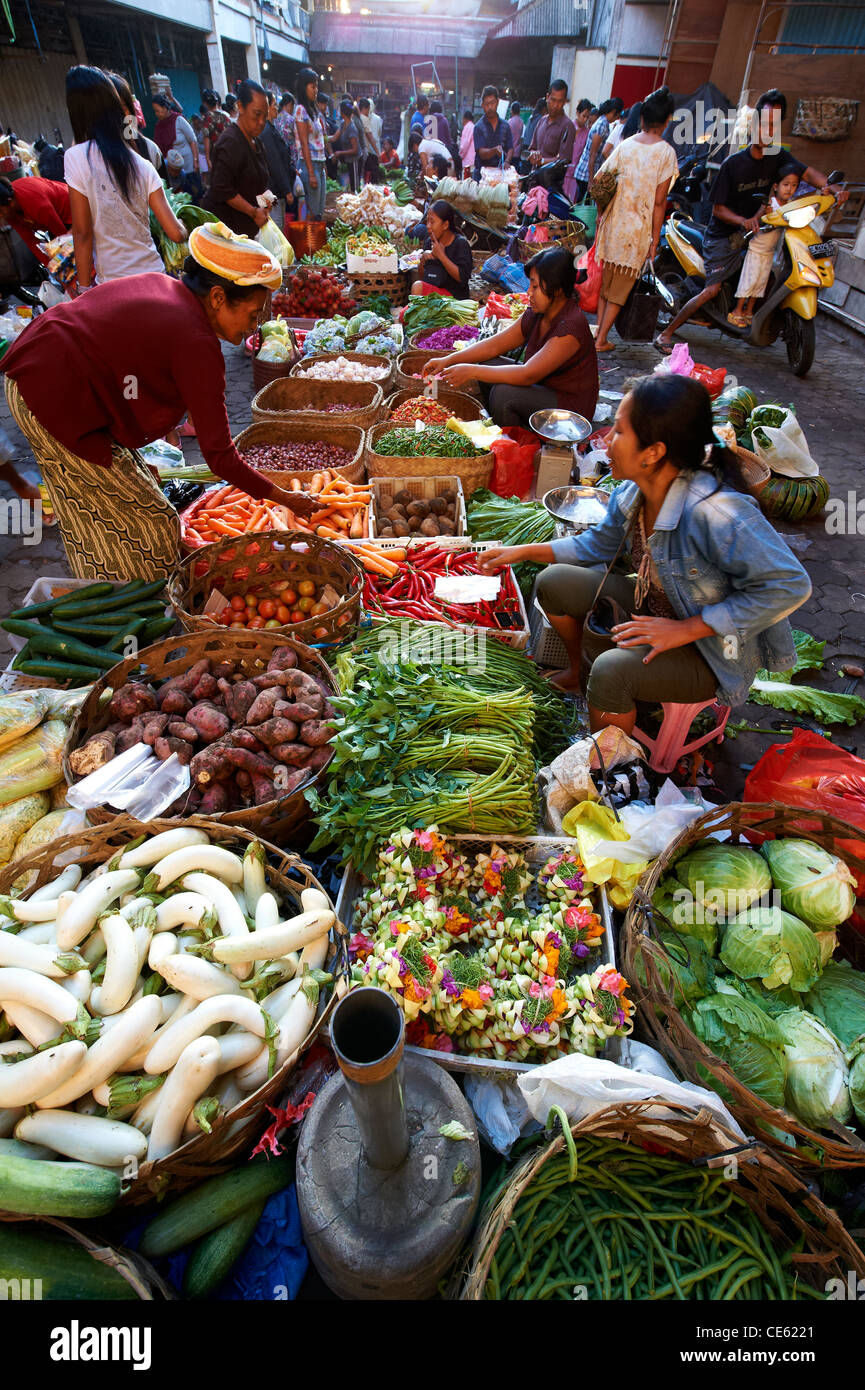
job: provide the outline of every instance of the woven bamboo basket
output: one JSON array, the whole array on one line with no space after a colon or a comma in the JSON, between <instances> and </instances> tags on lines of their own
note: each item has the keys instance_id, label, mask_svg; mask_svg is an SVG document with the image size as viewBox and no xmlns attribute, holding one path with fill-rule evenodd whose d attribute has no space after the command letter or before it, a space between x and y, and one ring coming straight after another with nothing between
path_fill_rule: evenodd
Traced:
<instances>
[{"instance_id":1,"label":"woven bamboo basket","mask_svg":"<svg viewBox=\"0 0 865 1390\"><path fill-rule=\"evenodd\" d=\"M345 351L340 353L335 352L310 354L292 367L290 375L301 379L315 381L315 378L307 378L302 375L312 364L329 361L335 361L340 358L374 367L380 370L382 375L375 380L386 395L394 382L395 362L389 358L381 355Z\"/></svg>"},{"instance_id":2,"label":"woven bamboo basket","mask_svg":"<svg viewBox=\"0 0 865 1390\"><path fill-rule=\"evenodd\" d=\"M422 369L426 362L436 358L443 358L449 354L444 351L421 350L415 348L404 353L397 359L395 375L395 388L399 390L414 390L423 389L424 382L418 379ZM479 396L481 391L477 382L465 382L462 389L464 393Z\"/></svg>"},{"instance_id":3,"label":"woven bamboo basket","mask_svg":"<svg viewBox=\"0 0 865 1390\"><path fill-rule=\"evenodd\" d=\"M284 1091L298 1059L312 1043L334 1007L343 973L342 929L337 922L333 932L326 968L336 980L326 1000L323 991L315 1021L301 1046L266 1083L213 1123L211 1134L200 1134L160 1161L142 1163L129 1189L121 1197L121 1204L138 1205L164 1194L169 1187L174 1195L192 1183L227 1169L241 1156L247 1156L261 1134L267 1106L274 1104ZM0 891L7 892L21 872L37 871L33 891L58 873L55 865L58 855L73 856L86 872L112 857L121 847L142 834L142 824L128 816L115 816L109 824L57 840L40 851L0 870ZM301 891L309 887L325 891L302 859L262 839L266 857L265 872L268 887L301 910ZM190 817L184 825L201 828L213 842L242 852L258 836L245 828L208 818ZM177 821L156 819L146 825L148 835L177 827Z\"/></svg>"},{"instance_id":4,"label":"woven bamboo basket","mask_svg":"<svg viewBox=\"0 0 865 1390\"><path fill-rule=\"evenodd\" d=\"M515 239L514 247L516 258L524 264L545 250L560 247L573 252L585 245L585 229L582 223L555 219L545 222L537 223L536 226L547 226L549 233L549 240L543 243L527 241L521 238Z\"/></svg>"},{"instance_id":5,"label":"woven bamboo basket","mask_svg":"<svg viewBox=\"0 0 865 1390\"><path fill-rule=\"evenodd\" d=\"M297 359L293 357L285 362L279 363L260 362L257 350L252 360L252 369L253 387L255 392L259 392L272 383L289 377L292 367Z\"/></svg>"},{"instance_id":6,"label":"woven bamboo basket","mask_svg":"<svg viewBox=\"0 0 865 1390\"><path fill-rule=\"evenodd\" d=\"M691 824L658 858L640 882L627 913L621 938L624 972L631 985L637 1007L638 1030L663 1053L679 1076L704 1086L708 1076L746 1133L754 1134L786 1162L813 1173L814 1167L865 1169L865 1143L852 1131L839 1125L832 1131L816 1133L785 1109L775 1109L738 1079L734 1072L699 1039L682 1016L662 976L667 954L656 933L651 900L661 878L679 859L709 839L729 830L730 842L755 845L780 836L805 838L840 856L859 874L865 872L865 841L860 831L846 822L817 811L798 811L778 803L752 804L733 803L710 812ZM861 968L865 962L865 941L851 929L839 928L839 954ZM790 1136L796 1147L784 1143L775 1131Z\"/></svg>"},{"instance_id":7,"label":"woven bamboo basket","mask_svg":"<svg viewBox=\"0 0 865 1390\"><path fill-rule=\"evenodd\" d=\"M755 453L737 444L733 451L737 456L745 480L752 495L757 496L767 484L771 476L771 471L767 464Z\"/></svg>"},{"instance_id":8,"label":"woven bamboo basket","mask_svg":"<svg viewBox=\"0 0 865 1390\"><path fill-rule=\"evenodd\" d=\"M352 295L361 307L366 300L380 294L387 294L394 308L399 308L408 304L410 283L410 272L399 270L395 272L348 272L352 288Z\"/></svg>"},{"instance_id":9,"label":"woven bamboo basket","mask_svg":"<svg viewBox=\"0 0 865 1390\"><path fill-rule=\"evenodd\" d=\"M579 1162L581 1143L601 1139L621 1144L623 1165L630 1149L642 1148L682 1160L682 1164L721 1167L735 1156L736 1193L750 1206L780 1252L792 1250L791 1271L823 1293L828 1279L840 1277L846 1289L848 1272L865 1270L865 1257L835 1214L785 1166L755 1143L745 1144L708 1109L692 1110L677 1104L654 1099L609 1106L570 1126L570 1135ZM492 1265L526 1188L550 1173L549 1162L567 1154L571 1146L562 1132L530 1153L511 1172L506 1182L493 1192L484 1209L464 1269L461 1287L454 1280L449 1296L475 1301L494 1296L494 1287L489 1283ZM561 1292L570 1301L574 1296L572 1285Z\"/></svg>"},{"instance_id":10,"label":"woven bamboo basket","mask_svg":"<svg viewBox=\"0 0 865 1390\"><path fill-rule=\"evenodd\" d=\"M292 625L268 629L303 643L339 641L354 634L360 615L360 599L363 586L363 571L345 547L306 532L266 532L237 538L228 538L197 551L183 560L171 579L170 590L173 606L184 629L191 632L225 630L219 619L201 612L214 589L229 598L254 592L262 597L272 596L273 581L288 580L294 589L297 582L311 580L318 586L329 584L344 597L331 611ZM314 636L326 628L327 636Z\"/></svg>"},{"instance_id":11,"label":"woven bamboo basket","mask_svg":"<svg viewBox=\"0 0 865 1390\"><path fill-rule=\"evenodd\" d=\"M251 402L253 424L298 422L302 424L327 427L349 425L366 430L381 419L384 396L381 387L371 382L333 382L285 377L260 391ZM351 409L337 412L328 411L326 407L333 404L346 405Z\"/></svg>"},{"instance_id":12,"label":"woven bamboo basket","mask_svg":"<svg viewBox=\"0 0 865 1390\"><path fill-rule=\"evenodd\" d=\"M387 431L395 427L388 422L382 422L367 432L367 471L369 477L398 477L411 476L418 477L452 475L460 478L467 499L476 488L487 486L492 473L495 457L491 451L475 457L391 456L377 454L375 450L376 441Z\"/></svg>"},{"instance_id":13,"label":"woven bamboo basket","mask_svg":"<svg viewBox=\"0 0 865 1390\"><path fill-rule=\"evenodd\" d=\"M422 329L411 336L406 345L406 351L446 353L451 350L445 349L433 349L425 348L422 344L422 340L426 338L436 331L435 329ZM471 341L476 341L476 339L471 339Z\"/></svg>"},{"instance_id":14,"label":"woven bamboo basket","mask_svg":"<svg viewBox=\"0 0 865 1390\"><path fill-rule=\"evenodd\" d=\"M45 1216L34 1218L23 1214L0 1211L0 1223L24 1223L52 1229L38 1232L43 1235L62 1233L57 1239L59 1248L66 1243L64 1237L78 1245L88 1253L96 1264L114 1269L130 1285L139 1301L174 1301L177 1296L173 1289L166 1283L147 1260L138 1253L111 1243L104 1239L94 1239L92 1235L58 1218Z\"/></svg>"},{"instance_id":15,"label":"woven bamboo basket","mask_svg":"<svg viewBox=\"0 0 865 1390\"><path fill-rule=\"evenodd\" d=\"M290 419L277 419L251 425L236 436L233 442L242 454L247 447L264 444L325 443L346 449L350 457L344 464L333 466L332 470L351 483L362 482L364 477L364 431L356 425L329 424L324 425L294 417ZM281 487L288 487L292 479L299 479L302 485L310 483L316 469L296 470L287 468L262 471L262 475Z\"/></svg>"},{"instance_id":16,"label":"woven bamboo basket","mask_svg":"<svg viewBox=\"0 0 865 1390\"><path fill-rule=\"evenodd\" d=\"M208 656L215 663L231 661L239 664L245 676L262 675L275 649L289 645L297 652L299 668L320 678L338 694L338 684L328 665L318 652L275 630L240 631L221 628L168 638L119 663L93 684L71 727L64 750L63 771L69 784L78 780L68 763L69 754L93 735L102 732L112 720L107 706L111 695L129 680L142 678L154 684L185 674L196 661ZM213 820L232 829L244 827L254 830L266 830L271 838L285 840L308 819L309 809L303 792L306 788L319 784L327 768L313 774L290 794L256 806L241 808L214 816ZM104 806L87 811L91 823L103 825L116 819L116 812Z\"/></svg>"},{"instance_id":17,"label":"woven bamboo basket","mask_svg":"<svg viewBox=\"0 0 865 1390\"><path fill-rule=\"evenodd\" d=\"M463 421L480 420L485 412L477 399L464 392L447 389L439 389L434 398L449 411L451 416ZM382 415L384 420L389 420L396 409L406 401L415 398L423 393L422 383L417 383L415 389L408 388L397 391L388 397L384 404Z\"/></svg>"}]
</instances>

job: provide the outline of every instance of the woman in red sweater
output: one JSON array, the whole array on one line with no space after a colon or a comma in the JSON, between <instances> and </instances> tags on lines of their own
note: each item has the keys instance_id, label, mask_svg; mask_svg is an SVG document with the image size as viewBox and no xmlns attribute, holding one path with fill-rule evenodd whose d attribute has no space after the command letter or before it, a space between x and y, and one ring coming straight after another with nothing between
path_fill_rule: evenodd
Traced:
<instances>
[{"instance_id":1,"label":"woman in red sweater","mask_svg":"<svg viewBox=\"0 0 865 1390\"><path fill-rule=\"evenodd\" d=\"M0 177L0 227L10 226L18 234L42 265L47 265L48 259L36 238L36 232L43 231L54 237L68 233L71 226L71 216L69 194L67 184L38 177L22 177L12 182Z\"/></svg>"},{"instance_id":2,"label":"woman in red sweater","mask_svg":"<svg viewBox=\"0 0 865 1390\"><path fill-rule=\"evenodd\" d=\"M136 451L143 445L166 434L188 412L194 420L201 451L212 472L258 499L270 499L302 512L306 504L247 465L232 442L225 402L225 372L221 341L239 344L256 328L268 290L281 286L282 269L263 247L216 223L194 229L181 281L151 272L95 286L74 302L48 310L29 326L3 358L9 409L31 445L46 484L74 576L115 580L157 578L172 572L179 546L179 520Z\"/></svg>"}]
</instances>

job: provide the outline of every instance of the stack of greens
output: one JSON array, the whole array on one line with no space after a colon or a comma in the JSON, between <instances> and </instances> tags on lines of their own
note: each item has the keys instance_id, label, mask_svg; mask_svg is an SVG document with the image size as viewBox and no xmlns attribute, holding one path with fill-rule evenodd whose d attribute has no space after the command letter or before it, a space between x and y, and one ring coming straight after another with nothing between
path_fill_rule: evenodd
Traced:
<instances>
[{"instance_id":1,"label":"stack of greens","mask_svg":"<svg viewBox=\"0 0 865 1390\"><path fill-rule=\"evenodd\" d=\"M357 230L338 220L329 231L326 245L315 253L302 258L301 264L311 264L323 266L344 266L346 259L346 243L349 238L357 235ZM365 226L363 231L370 236L388 244L392 244L392 238L384 228L373 226Z\"/></svg>"},{"instance_id":2,"label":"stack of greens","mask_svg":"<svg viewBox=\"0 0 865 1390\"><path fill-rule=\"evenodd\" d=\"M175 243L168 238L151 211L149 216L151 232L167 272L171 275L179 276L188 252L188 242ZM217 216L194 205L190 195L184 192L174 193L164 184L166 196L171 209L189 232L199 225L218 221Z\"/></svg>"},{"instance_id":3,"label":"stack of greens","mask_svg":"<svg viewBox=\"0 0 865 1390\"><path fill-rule=\"evenodd\" d=\"M679 860L659 884L652 903L666 957L661 978L693 1031L752 1091L774 1107L786 1107L803 1123L816 1130L848 1124L854 1116L865 1126L865 974L833 958L837 927L849 917L855 905L855 878L844 861L808 840L788 838L767 841L760 850L709 841Z\"/></svg>"},{"instance_id":4,"label":"stack of greens","mask_svg":"<svg viewBox=\"0 0 865 1390\"><path fill-rule=\"evenodd\" d=\"M432 330L454 324L477 323L478 304L472 299L463 300L449 299L439 295L427 295L423 296L410 296L408 306L405 310L402 321L406 338L423 330Z\"/></svg>"},{"instance_id":5,"label":"stack of greens","mask_svg":"<svg viewBox=\"0 0 865 1390\"><path fill-rule=\"evenodd\" d=\"M496 541L504 545L540 544L552 541L556 531L556 522L541 502L522 502L516 497L504 498L484 488L473 491L467 512L469 532L475 541ZM514 567L515 576L525 599L529 601L537 574L545 567L532 563L524 563Z\"/></svg>"},{"instance_id":6,"label":"stack of greens","mask_svg":"<svg viewBox=\"0 0 865 1390\"><path fill-rule=\"evenodd\" d=\"M437 824L443 833L533 834L536 825L535 759L546 762L571 741L573 714L557 692L539 675L527 657L493 638L472 654L473 664L462 664L439 644L453 637L432 625L403 621L378 623L364 632L337 660L342 696L333 700L339 711L326 787L307 793L320 827L312 849L334 843L360 866L368 862L379 842L405 826Z\"/></svg>"}]
</instances>

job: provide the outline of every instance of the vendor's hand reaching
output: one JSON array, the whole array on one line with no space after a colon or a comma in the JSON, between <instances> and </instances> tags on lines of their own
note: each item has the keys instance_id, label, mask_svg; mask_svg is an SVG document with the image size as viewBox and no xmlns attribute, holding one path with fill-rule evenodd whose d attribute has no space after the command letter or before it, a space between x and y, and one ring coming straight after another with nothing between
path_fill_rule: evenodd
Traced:
<instances>
[{"instance_id":1,"label":"vendor's hand reaching","mask_svg":"<svg viewBox=\"0 0 865 1390\"><path fill-rule=\"evenodd\" d=\"M262 208L256 208L253 217L255 224L260 228L265 226L269 219L269 211Z\"/></svg>"},{"instance_id":2,"label":"vendor's hand reaching","mask_svg":"<svg viewBox=\"0 0 865 1390\"><path fill-rule=\"evenodd\" d=\"M439 367L446 382L454 387L458 387L474 379L475 368L474 364L463 362L457 362L452 365L442 368L439 362Z\"/></svg>"},{"instance_id":3,"label":"vendor's hand reaching","mask_svg":"<svg viewBox=\"0 0 865 1390\"><path fill-rule=\"evenodd\" d=\"M519 546L493 546L488 550L477 555L477 567L479 572L485 574L491 574L506 566L518 563L524 558L522 551L526 548Z\"/></svg>"},{"instance_id":4,"label":"vendor's hand reaching","mask_svg":"<svg viewBox=\"0 0 865 1390\"><path fill-rule=\"evenodd\" d=\"M647 645L651 650L643 659L644 664L648 664L659 654L688 644L693 638L688 629L688 623L673 619L634 615L631 621L614 626L611 630L614 641L618 647L627 648Z\"/></svg>"},{"instance_id":5,"label":"vendor's hand reaching","mask_svg":"<svg viewBox=\"0 0 865 1390\"><path fill-rule=\"evenodd\" d=\"M316 510L320 510L320 503L315 499L301 492L294 492L288 491L276 485L272 485L271 491L269 500L286 507L298 517L308 517Z\"/></svg>"},{"instance_id":6,"label":"vendor's hand reaching","mask_svg":"<svg viewBox=\"0 0 865 1390\"><path fill-rule=\"evenodd\" d=\"M440 357L430 359L421 366L421 374L424 379L437 374L441 372L443 366L449 359Z\"/></svg>"}]
</instances>

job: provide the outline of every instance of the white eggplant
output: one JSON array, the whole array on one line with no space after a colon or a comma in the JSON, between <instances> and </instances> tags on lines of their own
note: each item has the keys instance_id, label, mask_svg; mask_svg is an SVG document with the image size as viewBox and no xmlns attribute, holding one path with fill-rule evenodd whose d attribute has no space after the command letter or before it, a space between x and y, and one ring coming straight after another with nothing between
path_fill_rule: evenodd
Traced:
<instances>
[{"instance_id":1,"label":"white eggplant","mask_svg":"<svg viewBox=\"0 0 865 1390\"><path fill-rule=\"evenodd\" d=\"M253 841L248 845L243 857L243 886L247 913L255 919L258 902L266 891L265 864L265 853L263 845L258 841Z\"/></svg>"},{"instance_id":2,"label":"white eggplant","mask_svg":"<svg viewBox=\"0 0 865 1390\"><path fill-rule=\"evenodd\" d=\"M150 995L137 1001L117 1017L117 1022L108 1030L103 1032L88 1050L86 1059L76 1075L37 1104L43 1108L59 1108L84 1095L117 1071L130 1070L129 1058L139 1051L152 1039L161 1018L161 1008L158 996Z\"/></svg>"},{"instance_id":3,"label":"white eggplant","mask_svg":"<svg viewBox=\"0 0 865 1390\"><path fill-rule=\"evenodd\" d=\"M65 868L57 878L45 884L29 895L28 901L57 900L65 891L74 891L81 881L82 873L80 865L72 864Z\"/></svg>"},{"instance_id":4,"label":"white eggplant","mask_svg":"<svg viewBox=\"0 0 865 1390\"><path fill-rule=\"evenodd\" d=\"M265 1035L265 1018L259 1006L249 999L227 994L207 998L180 1020L173 1019L162 1036L151 1047L145 1059L144 1068L150 1075L168 1071L175 1063L186 1046L219 1023L233 1023L247 1029L263 1039Z\"/></svg>"},{"instance_id":5,"label":"white eggplant","mask_svg":"<svg viewBox=\"0 0 865 1390\"><path fill-rule=\"evenodd\" d=\"M15 1137L22 1140L45 1145L70 1158L109 1167L123 1167L131 1160L138 1161L144 1158L147 1150L146 1141L138 1129L123 1122L56 1109L45 1109L23 1118L15 1128Z\"/></svg>"},{"instance_id":6,"label":"white eggplant","mask_svg":"<svg viewBox=\"0 0 865 1390\"><path fill-rule=\"evenodd\" d=\"M99 922L107 948L107 959L102 983L93 989L90 1002L91 1011L98 1015L115 1014L123 1010L128 1003L136 987L139 971L139 957L133 929L121 913L105 915Z\"/></svg>"},{"instance_id":7,"label":"white eggplant","mask_svg":"<svg viewBox=\"0 0 865 1390\"><path fill-rule=\"evenodd\" d=\"M220 930L224 936L248 936L249 929L245 916L229 887L210 874L196 872L184 876L183 887L199 893L209 899L216 911ZM233 967L232 972L237 978L242 980L248 976L251 970L250 964L244 962Z\"/></svg>"},{"instance_id":8,"label":"white eggplant","mask_svg":"<svg viewBox=\"0 0 865 1390\"><path fill-rule=\"evenodd\" d=\"M0 1069L0 1107L30 1106L70 1078L83 1062L87 1049L83 1042L70 1041L37 1053L20 1061L3 1065Z\"/></svg>"},{"instance_id":9,"label":"white eggplant","mask_svg":"<svg viewBox=\"0 0 865 1390\"><path fill-rule=\"evenodd\" d=\"M149 868L171 853L197 845L209 844L209 838L204 831L190 827L180 827L173 830L160 833L135 848L125 852L118 863L120 868Z\"/></svg>"},{"instance_id":10,"label":"white eggplant","mask_svg":"<svg viewBox=\"0 0 865 1390\"><path fill-rule=\"evenodd\" d=\"M122 894L137 886L139 882L139 872L131 870L109 871L79 890L74 900L63 914L58 930L58 943L62 950L73 949L86 937L96 924L99 917L108 910Z\"/></svg>"},{"instance_id":11,"label":"white eggplant","mask_svg":"<svg viewBox=\"0 0 865 1390\"><path fill-rule=\"evenodd\" d=\"M77 1017L78 1009L76 1001L54 981L27 969L9 968L0 968L0 1007L5 1008L7 1003L19 1003L47 1014L62 1024L72 1022Z\"/></svg>"},{"instance_id":12,"label":"white eggplant","mask_svg":"<svg viewBox=\"0 0 865 1390\"><path fill-rule=\"evenodd\" d=\"M155 932L172 931L181 926L207 926L215 929L217 923L217 915L213 904L208 898L193 892L176 892L157 906Z\"/></svg>"},{"instance_id":13,"label":"white eggplant","mask_svg":"<svg viewBox=\"0 0 865 1390\"><path fill-rule=\"evenodd\" d=\"M92 980L91 973L87 968L76 972L60 982L63 988L73 996L79 1003L87 1005L92 991Z\"/></svg>"},{"instance_id":14,"label":"white eggplant","mask_svg":"<svg viewBox=\"0 0 865 1390\"><path fill-rule=\"evenodd\" d=\"M12 967L30 970L55 980L64 980L69 972L63 970L56 962L58 951L47 945L39 945L26 940L21 940L20 936L0 931L0 967Z\"/></svg>"},{"instance_id":15,"label":"white eggplant","mask_svg":"<svg viewBox=\"0 0 865 1390\"><path fill-rule=\"evenodd\" d=\"M8 1021L31 1045L37 1048L56 1038L59 1031L57 1020L42 1011L21 1003L8 1002L3 1006Z\"/></svg>"},{"instance_id":16,"label":"white eggplant","mask_svg":"<svg viewBox=\"0 0 865 1390\"><path fill-rule=\"evenodd\" d=\"M243 875L242 862L237 855L218 846L200 844L179 849L167 855L156 863L145 881L147 891L164 892L168 885L192 873L199 872L216 877L228 885L241 883Z\"/></svg>"},{"instance_id":17,"label":"white eggplant","mask_svg":"<svg viewBox=\"0 0 865 1390\"><path fill-rule=\"evenodd\" d=\"M213 943L213 959L219 962L232 965L244 962L275 959L300 948L326 934L335 921L335 916L330 910L316 909L271 927L265 927L243 936L234 936Z\"/></svg>"},{"instance_id":18,"label":"white eggplant","mask_svg":"<svg viewBox=\"0 0 865 1390\"><path fill-rule=\"evenodd\" d=\"M179 1146L185 1121L196 1102L206 1091L216 1076L220 1058L220 1046L216 1039L209 1037L199 1037L186 1046L159 1091L159 1101L151 1128L147 1150L148 1161L155 1161L165 1157Z\"/></svg>"},{"instance_id":19,"label":"white eggplant","mask_svg":"<svg viewBox=\"0 0 865 1390\"><path fill-rule=\"evenodd\" d=\"M159 972L172 988L199 1001L220 994L242 994L241 985L230 973L207 961L190 955L172 954L162 960L158 968Z\"/></svg>"}]
</instances>

